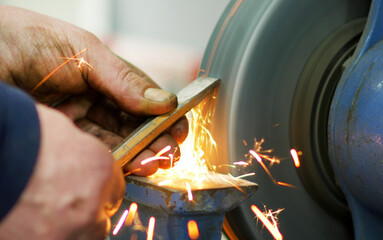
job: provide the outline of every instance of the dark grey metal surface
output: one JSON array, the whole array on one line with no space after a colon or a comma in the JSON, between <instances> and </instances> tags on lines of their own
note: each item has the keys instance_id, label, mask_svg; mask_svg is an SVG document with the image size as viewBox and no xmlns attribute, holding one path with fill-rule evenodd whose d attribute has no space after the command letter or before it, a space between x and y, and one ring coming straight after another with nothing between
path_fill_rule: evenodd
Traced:
<instances>
[{"instance_id":1,"label":"dark grey metal surface","mask_svg":"<svg viewBox=\"0 0 383 240\"><path fill-rule=\"evenodd\" d=\"M254 216L250 209L250 205L255 204L262 209L263 204L274 210L281 208L286 208L279 216L279 228L285 239L352 239L352 229L347 224L333 217L330 209L320 206L305 189L290 158L289 151L291 146L289 133L290 116L295 88L303 68L314 51L329 34L350 21L368 16L369 1L355 0L315 0L298 1L278 0L274 1L258 0L237 0L230 3L215 29L204 56L200 71L200 76L216 77L222 79L213 133L218 143L222 161L231 162L242 160L250 147L242 145L243 139L252 144L254 137L265 139L265 148L273 148L275 155L282 159L281 164L272 166L271 172L277 180L297 185L297 190L275 185L259 166L255 164L252 168L257 174L251 179L259 184L259 190L248 202L229 214L228 219L237 235L242 239L272 239L268 232L254 220Z\"/></svg>"}]
</instances>

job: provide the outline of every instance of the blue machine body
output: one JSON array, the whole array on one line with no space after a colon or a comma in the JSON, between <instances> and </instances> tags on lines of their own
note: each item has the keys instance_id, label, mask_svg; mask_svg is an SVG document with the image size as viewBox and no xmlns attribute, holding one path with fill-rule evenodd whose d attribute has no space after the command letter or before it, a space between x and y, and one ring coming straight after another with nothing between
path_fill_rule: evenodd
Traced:
<instances>
[{"instance_id":1,"label":"blue machine body","mask_svg":"<svg viewBox=\"0 0 383 240\"><path fill-rule=\"evenodd\" d=\"M342 189L347 199L352 215L356 239L381 239L383 235L383 4L382 0L377 0L372 3L368 20L364 32L357 48L337 87L330 110L329 125L329 151L332 165L337 176Z\"/></svg>"},{"instance_id":2,"label":"blue machine body","mask_svg":"<svg viewBox=\"0 0 383 240\"><path fill-rule=\"evenodd\" d=\"M127 177L126 193L123 204L116 216L120 217L125 209L129 209L129 205L134 202L138 204L138 217L142 227L137 227L137 224L122 228L117 236L109 236L111 240L116 239L130 239L135 236L139 239L146 239L148 222L151 217L155 217L155 222L154 239L171 239L169 240L189 239L188 222L193 219L197 224L199 232L199 239L218 240L222 238L222 229L225 213L237 206L250 197L258 188L257 184L241 180L246 183L246 186L240 186L240 190L234 187L213 188L209 187L204 189L197 190L193 190L193 201L189 200L187 190L180 186L175 188L163 186L151 182L149 178L141 177ZM118 219L113 219L112 222L118 222Z\"/></svg>"}]
</instances>

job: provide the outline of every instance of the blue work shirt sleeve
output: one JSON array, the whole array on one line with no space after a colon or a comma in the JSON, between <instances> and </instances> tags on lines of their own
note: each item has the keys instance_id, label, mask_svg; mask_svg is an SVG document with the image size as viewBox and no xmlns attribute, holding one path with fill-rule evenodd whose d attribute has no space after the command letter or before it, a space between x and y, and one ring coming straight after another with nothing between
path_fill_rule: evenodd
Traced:
<instances>
[{"instance_id":1,"label":"blue work shirt sleeve","mask_svg":"<svg viewBox=\"0 0 383 240\"><path fill-rule=\"evenodd\" d=\"M40 126L35 104L31 97L20 90L0 82L0 220L3 219L18 200L28 181L32 174L37 158L40 141Z\"/></svg>"}]
</instances>

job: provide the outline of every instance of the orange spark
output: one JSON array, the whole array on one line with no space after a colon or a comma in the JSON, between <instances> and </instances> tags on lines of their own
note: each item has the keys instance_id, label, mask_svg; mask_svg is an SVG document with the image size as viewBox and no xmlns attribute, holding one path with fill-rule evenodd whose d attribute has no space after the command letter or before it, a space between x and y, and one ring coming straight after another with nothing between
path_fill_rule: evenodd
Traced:
<instances>
[{"instance_id":1,"label":"orange spark","mask_svg":"<svg viewBox=\"0 0 383 240\"><path fill-rule=\"evenodd\" d=\"M80 70L81 71L83 70L81 69L85 66L86 66L90 69L94 69L93 68L83 57L79 59L74 59L79 61L78 66L78 67Z\"/></svg>"},{"instance_id":2,"label":"orange spark","mask_svg":"<svg viewBox=\"0 0 383 240\"><path fill-rule=\"evenodd\" d=\"M250 164L247 162L241 161L237 162L232 163L235 165L249 166Z\"/></svg>"},{"instance_id":3,"label":"orange spark","mask_svg":"<svg viewBox=\"0 0 383 240\"><path fill-rule=\"evenodd\" d=\"M124 172L124 177L128 176L134 173L138 172L142 170L141 168L138 168L134 169L125 173Z\"/></svg>"},{"instance_id":4,"label":"orange spark","mask_svg":"<svg viewBox=\"0 0 383 240\"><path fill-rule=\"evenodd\" d=\"M54 74L69 62L72 60L75 60L77 57L78 56L84 52L87 51L87 48L84 48L84 49L77 53L71 57L69 58L57 67L45 77L31 90L31 93L34 93L36 90L38 88L44 83Z\"/></svg>"},{"instance_id":5,"label":"orange spark","mask_svg":"<svg viewBox=\"0 0 383 240\"><path fill-rule=\"evenodd\" d=\"M154 235L155 222L155 218L154 217L150 217L149 222L147 233L147 240L152 240Z\"/></svg>"},{"instance_id":6,"label":"orange spark","mask_svg":"<svg viewBox=\"0 0 383 240\"><path fill-rule=\"evenodd\" d=\"M254 171L253 173L244 174L236 177L234 178L241 179L239 178L244 178L250 176L254 176L255 175Z\"/></svg>"},{"instance_id":7,"label":"orange spark","mask_svg":"<svg viewBox=\"0 0 383 240\"><path fill-rule=\"evenodd\" d=\"M150 162L158 160L169 160L169 157L165 157L159 156L158 157L154 156L155 157L151 157L146 159L142 161L141 160L141 165L144 165Z\"/></svg>"},{"instance_id":8,"label":"orange spark","mask_svg":"<svg viewBox=\"0 0 383 240\"><path fill-rule=\"evenodd\" d=\"M196 222L197 221L192 220L189 220L187 225L188 229L189 238L193 240L198 239L199 237L199 231L198 226Z\"/></svg>"},{"instance_id":9,"label":"orange spark","mask_svg":"<svg viewBox=\"0 0 383 240\"><path fill-rule=\"evenodd\" d=\"M254 205L253 206L252 204L251 209L257 217L261 220L265 227L266 227L276 240L282 240L283 238L282 234L279 231L276 224L275 220L273 220L274 224L270 222L264 214Z\"/></svg>"},{"instance_id":10,"label":"orange spark","mask_svg":"<svg viewBox=\"0 0 383 240\"><path fill-rule=\"evenodd\" d=\"M262 167L266 172L274 183L275 184L277 184L277 182L274 178L269 170L263 162L261 157L253 150L250 150L249 153L259 162Z\"/></svg>"},{"instance_id":11,"label":"orange spark","mask_svg":"<svg viewBox=\"0 0 383 240\"><path fill-rule=\"evenodd\" d=\"M290 152L291 155L294 161L294 164L296 168L300 167L300 163L297 151L295 149L291 149Z\"/></svg>"},{"instance_id":12,"label":"orange spark","mask_svg":"<svg viewBox=\"0 0 383 240\"><path fill-rule=\"evenodd\" d=\"M127 216L129 211L127 210L125 210L122 216L118 222L118 223L113 232L113 235L116 235L119 231L123 224Z\"/></svg>"},{"instance_id":13,"label":"orange spark","mask_svg":"<svg viewBox=\"0 0 383 240\"><path fill-rule=\"evenodd\" d=\"M194 198L192 193L190 184L187 182L186 183L186 188L188 193L188 197L189 201L193 201Z\"/></svg>"},{"instance_id":14,"label":"orange spark","mask_svg":"<svg viewBox=\"0 0 383 240\"><path fill-rule=\"evenodd\" d=\"M160 150L155 156L156 157L158 157L169 151L171 148L171 147L172 146L168 145L167 146Z\"/></svg>"},{"instance_id":15,"label":"orange spark","mask_svg":"<svg viewBox=\"0 0 383 240\"><path fill-rule=\"evenodd\" d=\"M248 144L246 140L243 140L243 143L246 147Z\"/></svg>"},{"instance_id":16,"label":"orange spark","mask_svg":"<svg viewBox=\"0 0 383 240\"><path fill-rule=\"evenodd\" d=\"M135 215L137 211L138 207L137 203L133 202L133 204L132 202L129 208L129 213L126 219L125 224L127 226L128 226L132 225Z\"/></svg>"},{"instance_id":17,"label":"orange spark","mask_svg":"<svg viewBox=\"0 0 383 240\"><path fill-rule=\"evenodd\" d=\"M245 191L238 186L224 178L219 175L216 176L218 176L224 181L230 184L236 188L236 189L245 194L247 194Z\"/></svg>"},{"instance_id":18,"label":"orange spark","mask_svg":"<svg viewBox=\"0 0 383 240\"><path fill-rule=\"evenodd\" d=\"M278 181L277 184L283 186L294 188L298 188L296 186L288 183Z\"/></svg>"}]
</instances>

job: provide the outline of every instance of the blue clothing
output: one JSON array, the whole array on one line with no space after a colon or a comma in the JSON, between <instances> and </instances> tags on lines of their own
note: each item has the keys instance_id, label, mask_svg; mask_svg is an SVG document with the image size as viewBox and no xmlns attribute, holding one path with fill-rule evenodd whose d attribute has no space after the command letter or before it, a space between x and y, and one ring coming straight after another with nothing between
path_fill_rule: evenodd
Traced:
<instances>
[{"instance_id":1,"label":"blue clothing","mask_svg":"<svg viewBox=\"0 0 383 240\"><path fill-rule=\"evenodd\" d=\"M40 141L40 128L38 116L34 102L30 96L20 90L0 82L0 220L4 218L9 211L18 200L28 181L34 169L38 153Z\"/></svg>"}]
</instances>

